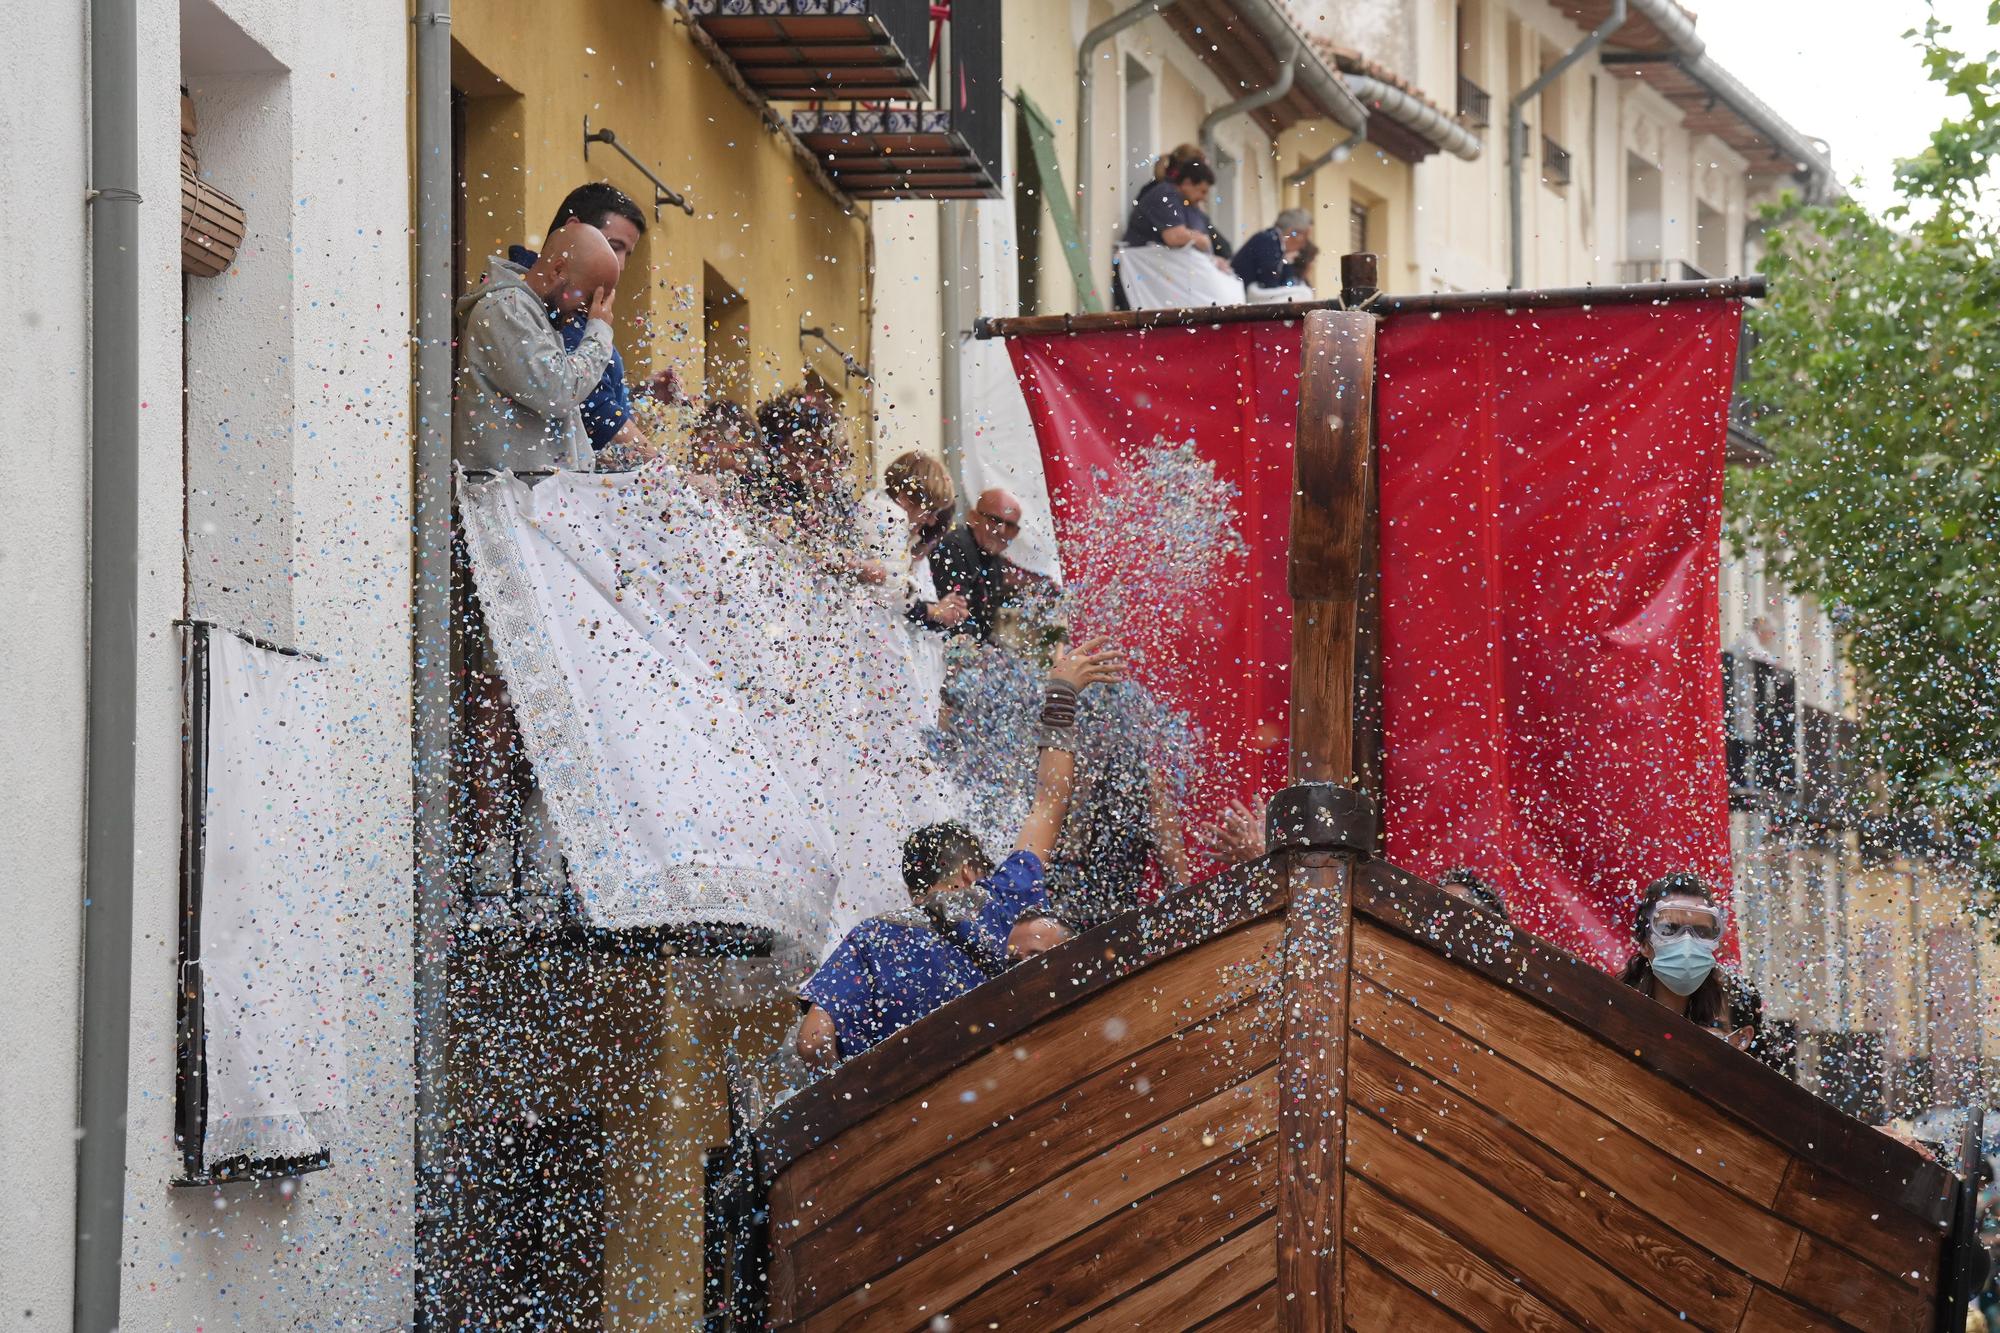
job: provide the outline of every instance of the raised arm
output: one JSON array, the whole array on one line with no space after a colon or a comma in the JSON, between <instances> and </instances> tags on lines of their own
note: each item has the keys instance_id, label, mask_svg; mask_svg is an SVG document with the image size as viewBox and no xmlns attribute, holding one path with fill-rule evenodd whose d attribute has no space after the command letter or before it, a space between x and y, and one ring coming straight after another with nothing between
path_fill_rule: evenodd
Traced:
<instances>
[{"instance_id":1,"label":"raised arm","mask_svg":"<svg viewBox=\"0 0 2000 1333\"><path fill-rule=\"evenodd\" d=\"M1049 858L1069 810L1075 774L1075 720L1079 693L1093 684L1124 679L1124 658L1103 638L1088 641L1074 651L1058 645L1048 678L1038 739L1038 768L1035 794L1016 843L1016 850L1031 851L1043 862Z\"/></svg>"}]
</instances>

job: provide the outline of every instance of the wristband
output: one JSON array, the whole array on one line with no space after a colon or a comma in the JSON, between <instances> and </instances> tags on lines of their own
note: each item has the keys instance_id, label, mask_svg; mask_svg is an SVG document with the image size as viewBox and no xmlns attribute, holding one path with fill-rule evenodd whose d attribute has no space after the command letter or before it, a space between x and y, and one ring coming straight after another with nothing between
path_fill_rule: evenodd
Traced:
<instances>
[{"instance_id":1,"label":"wristband","mask_svg":"<svg viewBox=\"0 0 2000 1333\"><path fill-rule=\"evenodd\" d=\"M1063 680L1051 678L1045 683L1043 703L1039 720L1043 729L1073 727L1076 720L1078 708L1078 692L1076 687Z\"/></svg>"}]
</instances>

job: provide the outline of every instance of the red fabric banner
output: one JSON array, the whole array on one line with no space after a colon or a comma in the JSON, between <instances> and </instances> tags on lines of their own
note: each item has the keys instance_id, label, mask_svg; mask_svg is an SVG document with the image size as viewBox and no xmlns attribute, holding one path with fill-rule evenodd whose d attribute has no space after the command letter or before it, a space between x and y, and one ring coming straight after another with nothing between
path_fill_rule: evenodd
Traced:
<instances>
[{"instance_id":1,"label":"red fabric banner","mask_svg":"<svg viewBox=\"0 0 2000 1333\"><path fill-rule=\"evenodd\" d=\"M1726 887L1729 865L1717 588L1724 437L1740 309L1731 301L1527 313L1475 312L1385 318L1378 331L1376 392L1381 533L1386 855L1420 875L1468 865L1503 887L1521 925L1609 966L1624 960L1636 892L1658 873L1689 868ZM1094 564L1071 549L1088 516L1132 485L1163 446L1185 441L1236 493L1230 503L1247 551L1224 569L1222 587L1194 604L1164 612L1136 674L1201 728L1203 766L1189 805L1198 820L1233 798L1269 792L1284 782L1290 621L1284 586L1300 326L1270 323L1014 339L1010 347L1035 421L1069 576L1089 582Z\"/></svg>"}]
</instances>

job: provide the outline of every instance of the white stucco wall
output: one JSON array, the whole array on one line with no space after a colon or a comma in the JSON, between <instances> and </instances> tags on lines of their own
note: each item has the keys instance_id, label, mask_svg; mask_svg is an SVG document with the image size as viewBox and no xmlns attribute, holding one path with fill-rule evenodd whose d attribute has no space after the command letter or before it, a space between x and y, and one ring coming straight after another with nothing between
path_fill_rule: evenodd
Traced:
<instances>
[{"instance_id":1,"label":"white stucco wall","mask_svg":"<svg viewBox=\"0 0 2000 1333\"><path fill-rule=\"evenodd\" d=\"M0 1326L29 1330L66 1328L70 1317L75 1153L74 1122L83 771L85 512L88 342L85 327L85 47L81 6L58 6L12 27L0 93L0 152L8 182L0 191L0 225L11 238L34 238L36 277L17 286L0 317L10 364L0 379L0 416L14 425L0 435L0 459L16 495L0 541L0 666L9 683L0 740L0 936L15 943L6 965L8 1002L0 1033L0 1152L7 1186L0 1204Z\"/></svg>"},{"instance_id":2,"label":"white stucco wall","mask_svg":"<svg viewBox=\"0 0 2000 1333\"><path fill-rule=\"evenodd\" d=\"M412 1305L412 1040L410 1036L407 16L402 0L369 0L319 11L284 0L144 0L140 8L140 565L133 982L122 1325L129 1330L391 1328L405 1325ZM0 404L17 423L3 444L20 501L0 543L1 658L13 683L0 743L0 926L11 940L9 1013L0 1035L0 1160L10 1187L0 1205L0 1282L8 1327L65 1329L71 1309L84 750L88 399L86 176L88 84L82 7L72 5L16 26L0 88L0 135L11 177L36 186L0 192L0 220L36 242L37 276L8 306L12 374L0 379ZM343 921L350 1115L331 1170L280 1186L179 1190L172 1132L181 739L180 636L173 623L193 602L197 615L327 654L341 806L329 823L339 869L331 894ZM232 273L193 281L185 323L191 385L184 461L178 141L182 82L198 101L204 169L251 212L251 234ZM199 481L191 540L182 511L188 475Z\"/></svg>"}]
</instances>

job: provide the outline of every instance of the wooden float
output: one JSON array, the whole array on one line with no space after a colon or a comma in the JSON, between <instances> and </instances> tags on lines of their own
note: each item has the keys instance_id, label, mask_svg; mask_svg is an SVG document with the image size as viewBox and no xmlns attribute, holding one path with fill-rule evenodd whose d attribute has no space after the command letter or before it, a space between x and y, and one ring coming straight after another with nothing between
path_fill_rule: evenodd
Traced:
<instances>
[{"instance_id":1,"label":"wooden float","mask_svg":"<svg viewBox=\"0 0 2000 1333\"><path fill-rule=\"evenodd\" d=\"M754 1132L762 1273L741 1287L736 1326L790 1329L1356 1329L1856 1330L1873 1333L1962 1328L1965 1295L1985 1270L1961 1179L1583 962L1377 859L1370 777L1376 759L1368 617L1373 315L1325 308L1307 314L1290 579L1294 606L1293 781L1272 804L1268 855L1100 927L948 1004L783 1103ZM1365 264L1347 263L1350 296L1372 286Z\"/></svg>"}]
</instances>

